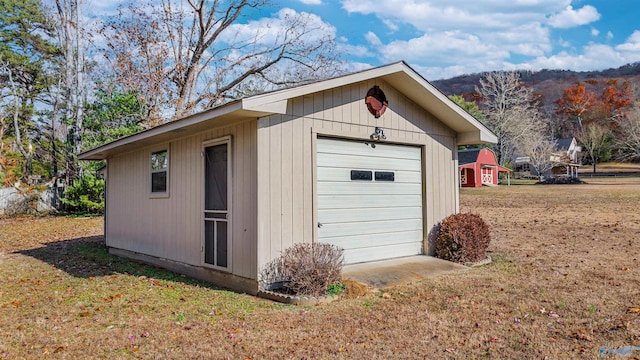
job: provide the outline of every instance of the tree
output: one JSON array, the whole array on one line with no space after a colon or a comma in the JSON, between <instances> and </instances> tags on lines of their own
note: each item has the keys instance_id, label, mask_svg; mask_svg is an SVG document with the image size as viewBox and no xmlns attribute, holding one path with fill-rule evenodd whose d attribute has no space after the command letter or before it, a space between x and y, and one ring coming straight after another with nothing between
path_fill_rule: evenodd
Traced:
<instances>
[{"instance_id":1,"label":"tree","mask_svg":"<svg viewBox=\"0 0 640 360\"><path fill-rule=\"evenodd\" d=\"M2 70L0 76L0 85L2 89L2 95L10 99L10 113L13 121L3 127L3 136L12 132L15 145L24 160L26 178L30 175L34 141L38 138L28 133L36 128L33 119L36 103L46 88L48 74L46 70L55 57L59 54L59 49L51 40L53 32L53 28L43 9L39 0L0 0L0 62L2 62Z\"/></svg>"},{"instance_id":2,"label":"tree","mask_svg":"<svg viewBox=\"0 0 640 360\"><path fill-rule=\"evenodd\" d=\"M553 168L554 164L553 155L556 145L555 141L549 140L542 137L530 136L524 140L525 144L523 143L524 153L529 159L530 166L533 167L539 176L541 181L544 180L544 174Z\"/></svg>"},{"instance_id":3,"label":"tree","mask_svg":"<svg viewBox=\"0 0 640 360\"><path fill-rule=\"evenodd\" d=\"M626 110L631 104L631 86L629 82L616 79L610 79L605 81L589 80L584 83L578 83L573 87L565 89L563 93L563 98L556 100L558 114L565 115L569 120L576 119L576 125L573 130L573 134L582 145L587 161L592 164L594 174L598 162L608 160L611 156L611 145L621 143L613 139L626 136L623 132L617 129L626 119Z\"/></svg>"},{"instance_id":4,"label":"tree","mask_svg":"<svg viewBox=\"0 0 640 360\"><path fill-rule=\"evenodd\" d=\"M515 72L490 72L480 79L480 87L475 87L482 100L482 108L486 119L485 124L497 135L496 154L500 165L505 166L517 152L523 153L530 149L524 148L524 144L530 143L526 139L539 137L546 132L545 123L541 118L532 90L521 84L519 80L519 74Z\"/></svg>"},{"instance_id":5,"label":"tree","mask_svg":"<svg viewBox=\"0 0 640 360\"><path fill-rule=\"evenodd\" d=\"M564 89L563 93L563 97L556 101L558 108L557 112L560 114L565 114L569 119L575 123L574 127L578 130L582 129L584 115L596 101L595 93L587 89L585 84L577 82L574 87Z\"/></svg>"},{"instance_id":6,"label":"tree","mask_svg":"<svg viewBox=\"0 0 640 360\"><path fill-rule=\"evenodd\" d=\"M122 137L127 136L144 129L140 124L144 120L145 114L145 110L139 101L137 93L131 91L123 92L102 87L97 90L94 96L95 100L91 103L86 105L86 114L83 125L84 130L82 141L85 150L110 142Z\"/></svg>"},{"instance_id":7,"label":"tree","mask_svg":"<svg viewBox=\"0 0 640 360\"><path fill-rule=\"evenodd\" d=\"M57 30L58 39L63 53L62 71L64 75L59 83L62 97L61 106L64 113L64 120L68 124L66 158L66 172L67 178L74 178L77 173L81 173L82 169L75 156L82 148L82 141L85 95L85 71L84 46L82 32L82 18L81 14L82 0L56 0ZM55 117L58 112L54 112Z\"/></svg>"},{"instance_id":8,"label":"tree","mask_svg":"<svg viewBox=\"0 0 640 360\"><path fill-rule=\"evenodd\" d=\"M170 0L164 0L160 7L150 3L139 7L130 5L127 15L121 8L121 16L111 19L102 31L107 38L107 55L115 69L117 80L125 85L125 90L145 89L140 95L144 105L149 109L151 125L164 113L171 113L172 118L182 117L200 109L218 105L240 95L249 81L260 79L272 87L284 86L323 77L336 72L334 29L326 26L316 15L281 9L276 20L270 21L263 19L247 24L242 22L246 14L264 7L268 0L233 0L221 1L187 0L186 7L177 6ZM138 79L149 86L137 86ZM248 89L251 91L266 89Z\"/></svg>"},{"instance_id":9,"label":"tree","mask_svg":"<svg viewBox=\"0 0 640 360\"><path fill-rule=\"evenodd\" d=\"M596 166L598 162L605 161L610 158L610 149L609 144L611 137L611 133L610 128L606 125L599 124L596 122L591 122L586 124L578 134L577 139L582 145L583 152L589 161L593 166L593 173L596 173Z\"/></svg>"},{"instance_id":10,"label":"tree","mask_svg":"<svg viewBox=\"0 0 640 360\"><path fill-rule=\"evenodd\" d=\"M638 94L626 117L620 120L618 128L616 130L617 135L614 144L617 150L617 159L624 161L640 161L640 94Z\"/></svg>"},{"instance_id":11,"label":"tree","mask_svg":"<svg viewBox=\"0 0 640 360\"><path fill-rule=\"evenodd\" d=\"M481 109L478 106L476 102L472 101L467 101L463 96L459 95L452 95L448 97L476 119L482 122L485 122L485 116Z\"/></svg>"},{"instance_id":12,"label":"tree","mask_svg":"<svg viewBox=\"0 0 640 360\"><path fill-rule=\"evenodd\" d=\"M603 104L606 115L606 119L611 123L613 127L617 126L618 122L625 117L625 109L632 104L631 98L632 94L630 83L626 80L620 81L617 79L611 79L606 82L606 85L602 92L601 100Z\"/></svg>"}]
</instances>

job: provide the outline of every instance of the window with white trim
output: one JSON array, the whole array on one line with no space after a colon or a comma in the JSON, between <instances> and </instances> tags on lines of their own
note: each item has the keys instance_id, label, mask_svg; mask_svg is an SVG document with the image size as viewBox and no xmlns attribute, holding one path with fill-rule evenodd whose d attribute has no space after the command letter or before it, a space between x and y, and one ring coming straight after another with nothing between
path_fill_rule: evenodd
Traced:
<instances>
[{"instance_id":1,"label":"window with white trim","mask_svg":"<svg viewBox=\"0 0 640 360\"><path fill-rule=\"evenodd\" d=\"M151 167L151 194L167 193L168 189L168 169L169 161L168 152L167 148L162 150L152 152L150 157Z\"/></svg>"}]
</instances>

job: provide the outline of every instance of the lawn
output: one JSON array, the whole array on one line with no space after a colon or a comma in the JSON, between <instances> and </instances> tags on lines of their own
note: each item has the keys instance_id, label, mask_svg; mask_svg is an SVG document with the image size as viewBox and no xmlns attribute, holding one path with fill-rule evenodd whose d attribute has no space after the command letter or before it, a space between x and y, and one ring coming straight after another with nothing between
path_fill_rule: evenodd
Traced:
<instances>
[{"instance_id":1,"label":"lawn","mask_svg":"<svg viewBox=\"0 0 640 360\"><path fill-rule=\"evenodd\" d=\"M498 358L539 359L598 358L601 346L624 352L623 346L640 346L640 178L634 178L591 179L586 185L546 185L467 189L461 191L461 211L480 213L492 228L491 264L464 272L387 289L356 298L342 299L326 305L305 307L284 305L226 290L158 269L108 255L101 242L102 218L26 218L0 219L0 358L163 358L250 359L431 358L472 359ZM625 356L640 357L640 350Z\"/></svg>"}]
</instances>

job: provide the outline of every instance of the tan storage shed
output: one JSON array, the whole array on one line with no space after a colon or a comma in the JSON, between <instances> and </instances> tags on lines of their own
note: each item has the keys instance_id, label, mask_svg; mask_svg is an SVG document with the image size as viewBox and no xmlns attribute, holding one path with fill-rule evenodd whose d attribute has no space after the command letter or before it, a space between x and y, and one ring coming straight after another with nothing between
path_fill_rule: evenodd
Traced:
<instances>
[{"instance_id":1,"label":"tan storage shed","mask_svg":"<svg viewBox=\"0 0 640 360\"><path fill-rule=\"evenodd\" d=\"M345 262L353 263L428 253L428 240L438 222L459 209L457 145L497 142L496 137L483 125L451 101L405 63L400 62L310 84L248 97L118 140L81 154L81 160L107 159L105 231L106 243L112 253L140 260L240 291L256 293L258 289L258 272L264 265L294 243L320 241L337 244L345 248Z\"/></svg>"}]
</instances>

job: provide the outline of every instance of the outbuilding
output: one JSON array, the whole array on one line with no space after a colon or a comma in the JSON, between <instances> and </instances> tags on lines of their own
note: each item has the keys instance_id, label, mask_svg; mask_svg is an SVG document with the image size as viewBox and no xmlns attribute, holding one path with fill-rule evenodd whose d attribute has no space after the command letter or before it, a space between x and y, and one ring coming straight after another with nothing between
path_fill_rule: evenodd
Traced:
<instances>
[{"instance_id":1,"label":"outbuilding","mask_svg":"<svg viewBox=\"0 0 640 360\"><path fill-rule=\"evenodd\" d=\"M429 253L429 239L438 223L447 216L459 211L457 145L497 142L496 136L402 61L318 82L247 97L112 142L81 154L82 160L106 160L105 238L111 253L139 260L233 289L254 294L258 291L258 279L261 268L285 249L298 242L325 242L338 245L345 249L345 263L349 264Z\"/></svg>"},{"instance_id":2,"label":"outbuilding","mask_svg":"<svg viewBox=\"0 0 640 360\"><path fill-rule=\"evenodd\" d=\"M460 187L467 187L494 186L498 185L499 173L506 173L508 177L511 171L507 168L500 166L497 162L495 154L490 148L475 148L473 149L458 150L458 157L460 173Z\"/></svg>"}]
</instances>

